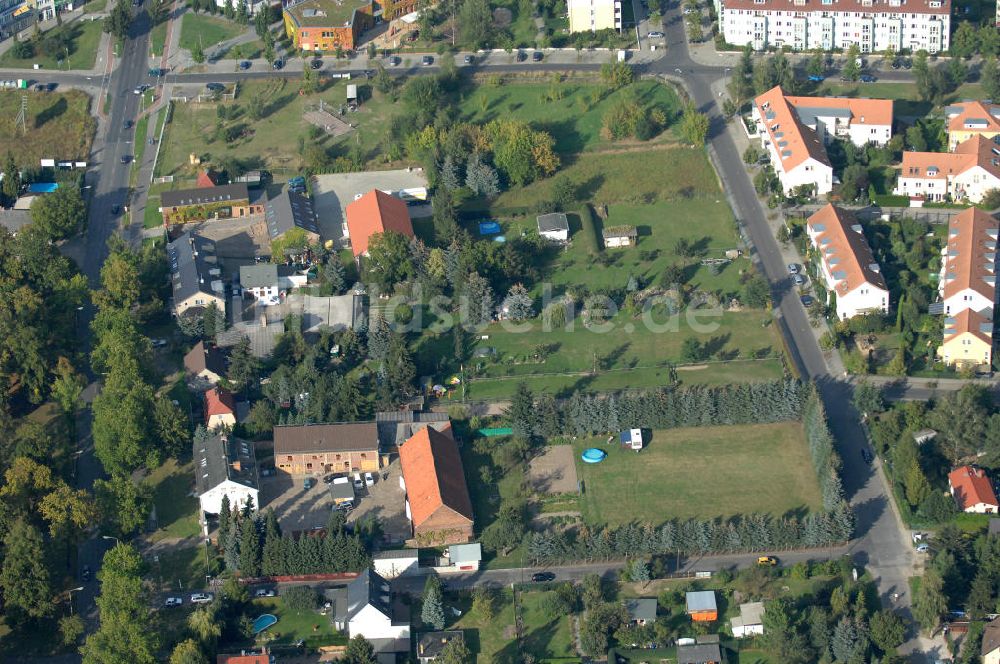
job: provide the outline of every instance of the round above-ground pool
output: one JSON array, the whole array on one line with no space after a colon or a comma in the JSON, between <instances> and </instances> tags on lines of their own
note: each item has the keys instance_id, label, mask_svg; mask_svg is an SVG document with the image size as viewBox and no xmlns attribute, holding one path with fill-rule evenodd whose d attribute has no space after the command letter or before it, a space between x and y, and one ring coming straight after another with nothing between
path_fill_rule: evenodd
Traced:
<instances>
[{"instance_id":1,"label":"round above-ground pool","mask_svg":"<svg viewBox=\"0 0 1000 664\"><path fill-rule=\"evenodd\" d=\"M589 448L583 452L581 456L582 460L586 463L599 463L605 459L607 455L604 451L597 448Z\"/></svg>"},{"instance_id":2,"label":"round above-ground pool","mask_svg":"<svg viewBox=\"0 0 1000 664\"><path fill-rule=\"evenodd\" d=\"M278 618L272 614L262 614L253 621L252 630L253 635L256 635L272 626L278 622Z\"/></svg>"}]
</instances>

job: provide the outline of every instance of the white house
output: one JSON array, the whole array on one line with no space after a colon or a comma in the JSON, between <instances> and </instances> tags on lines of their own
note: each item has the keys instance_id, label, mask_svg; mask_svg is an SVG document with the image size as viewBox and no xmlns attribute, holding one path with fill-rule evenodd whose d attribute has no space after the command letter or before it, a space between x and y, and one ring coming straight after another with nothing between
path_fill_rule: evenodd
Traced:
<instances>
[{"instance_id":1,"label":"white house","mask_svg":"<svg viewBox=\"0 0 1000 664\"><path fill-rule=\"evenodd\" d=\"M254 16L260 11L267 8L271 3L267 0L246 0L247 11L250 16ZM216 6L221 10L225 10L228 1L234 11L238 10L239 2L236 0L215 0Z\"/></svg>"},{"instance_id":2,"label":"white house","mask_svg":"<svg viewBox=\"0 0 1000 664\"><path fill-rule=\"evenodd\" d=\"M863 228L851 212L829 204L809 217L807 224L807 232L818 259L821 277L828 292L836 298L836 310L838 318L844 319L875 311L888 312L889 304L889 294L884 276L864 236Z\"/></svg>"},{"instance_id":3,"label":"white house","mask_svg":"<svg viewBox=\"0 0 1000 664\"><path fill-rule=\"evenodd\" d=\"M568 0L567 5L570 32L594 32L606 29L622 29L622 0Z\"/></svg>"},{"instance_id":4,"label":"white house","mask_svg":"<svg viewBox=\"0 0 1000 664\"><path fill-rule=\"evenodd\" d=\"M919 197L929 201L939 201L949 198L956 201L966 200L972 203L979 203L985 194L993 189L1000 189L1000 146L997 141L1000 137L988 138L982 135L976 135L957 145L953 153L917 152L904 152L899 176L894 193L912 197Z\"/></svg>"},{"instance_id":5,"label":"white house","mask_svg":"<svg viewBox=\"0 0 1000 664\"><path fill-rule=\"evenodd\" d=\"M375 572L384 578L389 579L415 573L418 568L418 549L401 549L376 552L372 557L372 565Z\"/></svg>"},{"instance_id":6,"label":"white house","mask_svg":"<svg viewBox=\"0 0 1000 664\"><path fill-rule=\"evenodd\" d=\"M857 43L862 53L924 49L931 53L947 51L950 43L950 0L819 0L815 3L804 0L714 0L720 28L726 42L741 47L750 43L754 49L789 47L794 50L847 48Z\"/></svg>"},{"instance_id":7,"label":"white house","mask_svg":"<svg viewBox=\"0 0 1000 664\"><path fill-rule=\"evenodd\" d=\"M336 628L345 631L352 637L362 635L374 646L376 653L405 652L410 649L410 623L396 622L393 618L390 584L370 568L366 568L353 580L347 586L343 601L338 601L334 608L335 616L334 621Z\"/></svg>"},{"instance_id":8,"label":"white house","mask_svg":"<svg viewBox=\"0 0 1000 664\"><path fill-rule=\"evenodd\" d=\"M950 472L948 476L950 490L960 510L967 513L978 513L982 514L997 513L1000 506L990 478L983 469L975 466L962 466Z\"/></svg>"},{"instance_id":9,"label":"white house","mask_svg":"<svg viewBox=\"0 0 1000 664\"><path fill-rule=\"evenodd\" d=\"M768 152L771 164L779 178L786 194L803 185L810 185L817 195L831 192L833 185L833 171L825 148L833 139L846 139L859 146L872 144L885 145L891 138L893 115L893 104L892 100L861 99L841 97L802 97L785 95L781 87L777 86L755 99L752 115L758 125L762 146Z\"/></svg>"},{"instance_id":10,"label":"white house","mask_svg":"<svg viewBox=\"0 0 1000 664\"><path fill-rule=\"evenodd\" d=\"M735 616L730 619L733 637L738 638L743 638L755 635L760 635L764 633L763 620L763 615L765 610L762 601L740 604L740 616Z\"/></svg>"},{"instance_id":11,"label":"white house","mask_svg":"<svg viewBox=\"0 0 1000 664\"><path fill-rule=\"evenodd\" d=\"M976 208L969 208L951 217L949 222L947 243L942 250L942 262L939 281L939 293L944 305L944 314L954 316L967 308L977 312L992 312L997 298L997 285L996 281L997 261L996 252L1000 222L987 213Z\"/></svg>"},{"instance_id":12,"label":"white house","mask_svg":"<svg viewBox=\"0 0 1000 664\"><path fill-rule=\"evenodd\" d=\"M193 445L193 458L195 465L195 484L201 512L205 514L219 514L223 498L228 495L230 505L234 507L246 505L249 499L255 507L259 507L258 474L253 443L225 435L219 434L200 442L196 439Z\"/></svg>"},{"instance_id":13,"label":"white house","mask_svg":"<svg viewBox=\"0 0 1000 664\"><path fill-rule=\"evenodd\" d=\"M564 243L568 241L569 237L569 228L567 216L562 213L550 213L541 215L536 218L538 231L539 235L551 241Z\"/></svg>"}]
</instances>

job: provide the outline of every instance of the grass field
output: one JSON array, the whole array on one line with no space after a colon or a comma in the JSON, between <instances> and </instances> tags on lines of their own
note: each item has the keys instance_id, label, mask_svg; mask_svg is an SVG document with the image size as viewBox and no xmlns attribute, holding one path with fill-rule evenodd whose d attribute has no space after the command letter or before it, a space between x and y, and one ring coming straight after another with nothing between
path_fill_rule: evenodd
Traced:
<instances>
[{"instance_id":1,"label":"grass field","mask_svg":"<svg viewBox=\"0 0 1000 664\"><path fill-rule=\"evenodd\" d=\"M27 91L16 94L12 91L0 92L0 136L12 139L4 141L3 154L10 150L19 165L37 165L41 158L89 160L90 147L97 123L89 113L90 97L79 91L46 93ZM15 123L20 106L22 93L28 96L28 116L26 122L26 134L22 136Z\"/></svg>"},{"instance_id":2,"label":"grass field","mask_svg":"<svg viewBox=\"0 0 1000 664\"><path fill-rule=\"evenodd\" d=\"M790 513L799 516L822 505L821 496L805 443L801 424L796 422L770 424L687 428L653 432L651 442L639 454L608 443L602 437L574 441L578 476L585 486L580 506L585 520L592 525L617 525L633 521L659 523L668 518L710 518L762 512L780 516ZM608 452L606 460L598 464L585 464L579 461L579 452L594 445Z\"/></svg>"},{"instance_id":3,"label":"grass field","mask_svg":"<svg viewBox=\"0 0 1000 664\"><path fill-rule=\"evenodd\" d=\"M151 54L156 57L162 56L165 48L166 34L168 25L168 21L162 21L155 24L150 32L150 46Z\"/></svg>"},{"instance_id":4,"label":"grass field","mask_svg":"<svg viewBox=\"0 0 1000 664\"><path fill-rule=\"evenodd\" d=\"M899 82L851 83L825 82L815 94L888 99L896 100L894 111L895 115L923 117L935 109L932 103L919 100L917 88L914 84ZM945 105L961 99L982 99L986 96L981 84L964 84L945 99Z\"/></svg>"},{"instance_id":5,"label":"grass field","mask_svg":"<svg viewBox=\"0 0 1000 664\"><path fill-rule=\"evenodd\" d=\"M471 610L471 600L465 595L458 597L446 595L445 606L458 608L464 614L456 620L446 609L446 618L451 622L445 629L463 629L467 645L477 664L487 664L496 661L517 661L517 650L514 635L514 615L512 595L510 589L506 588L498 592L494 616L488 620L484 618L477 612Z\"/></svg>"},{"instance_id":6,"label":"grass field","mask_svg":"<svg viewBox=\"0 0 1000 664\"><path fill-rule=\"evenodd\" d=\"M518 594L524 625L524 649L534 656L536 662L557 662L580 661L573 643L573 636L571 619L568 615L549 616L543 609L546 597L555 593L551 591L525 592Z\"/></svg>"},{"instance_id":7,"label":"grass field","mask_svg":"<svg viewBox=\"0 0 1000 664\"><path fill-rule=\"evenodd\" d=\"M188 591L204 587L206 574L208 570L204 545L200 545L196 543L189 547L179 548L173 548L158 554L159 562L152 562L147 577L156 582L162 590Z\"/></svg>"},{"instance_id":8,"label":"grass field","mask_svg":"<svg viewBox=\"0 0 1000 664\"><path fill-rule=\"evenodd\" d=\"M329 616L322 615L316 611L297 611L286 608L281 597L252 600L251 620L264 613L270 613L278 617L278 622L268 630L269 635L276 637L270 643L277 645L289 645L301 639L305 639L307 647L318 647L322 645L346 644L347 637L335 630Z\"/></svg>"},{"instance_id":9,"label":"grass field","mask_svg":"<svg viewBox=\"0 0 1000 664\"><path fill-rule=\"evenodd\" d=\"M192 487L192 471L193 467L191 463L181 465L174 459L169 459L152 473L148 479L154 490L154 502L159 529L152 535L151 539L196 537L200 531L197 517L198 503L197 499L189 495Z\"/></svg>"},{"instance_id":10,"label":"grass field","mask_svg":"<svg viewBox=\"0 0 1000 664\"><path fill-rule=\"evenodd\" d=\"M207 54L216 44L233 38L245 32L248 28L231 21L220 18L191 13L189 12L183 16L179 44L180 48L191 50L200 44Z\"/></svg>"},{"instance_id":11,"label":"grass field","mask_svg":"<svg viewBox=\"0 0 1000 664\"><path fill-rule=\"evenodd\" d=\"M45 70L92 69L95 65L102 29L102 21L78 20L44 33L42 45L36 47L36 52L32 57L24 59L16 58L10 49L0 56L0 68L18 68L31 69L37 62ZM66 51L49 53L44 47L44 38L51 35L56 31L63 33L69 40L69 54L67 59Z\"/></svg>"}]
</instances>

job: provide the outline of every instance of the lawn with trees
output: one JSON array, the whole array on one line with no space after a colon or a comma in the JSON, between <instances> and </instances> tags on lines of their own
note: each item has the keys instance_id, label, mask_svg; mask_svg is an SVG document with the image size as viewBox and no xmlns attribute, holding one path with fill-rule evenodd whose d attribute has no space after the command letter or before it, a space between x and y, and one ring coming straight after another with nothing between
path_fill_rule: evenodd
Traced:
<instances>
[{"instance_id":1,"label":"lawn with trees","mask_svg":"<svg viewBox=\"0 0 1000 664\"><path fill-rule=\"evenodd\" d=\"M102 31L101 21L77 20L39 34L26 41L16 43L8 50L0 56L0 68L32 69L36 63L46 70L88 70L94 67L98 51L98 47Z\"/></svg>"}]
</instances>

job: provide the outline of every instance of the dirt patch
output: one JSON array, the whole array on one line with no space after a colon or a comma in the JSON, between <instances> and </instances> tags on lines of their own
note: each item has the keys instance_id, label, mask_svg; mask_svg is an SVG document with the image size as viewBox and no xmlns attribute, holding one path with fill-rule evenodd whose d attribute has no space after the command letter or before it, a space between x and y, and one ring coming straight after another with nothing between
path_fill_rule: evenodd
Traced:
<instances>
[{"instance_id":1,"label":"dirt patch","mask_svg":"<svg viewBox=\"0 0 1000 664\"><path fill-rule=\"evenodd\" d=\"M569 445L548 446L544 453L536 457L529 462L529 480L534 491L551 494L574 493L578 492L578 480L575 466L573 448Z\"/></svg>"},{"instance_id":2,"label":"dirt patch","mask_svg":"<svg viewBox=\"0 0 1000 664\"><path fill-rule=\"evenodd\" d=\"M502 29L509 27L511 25L513 18L511 10L506 8L498 8L493 11L493 22L495 28Z\"/></svg>"}]
</instances>

